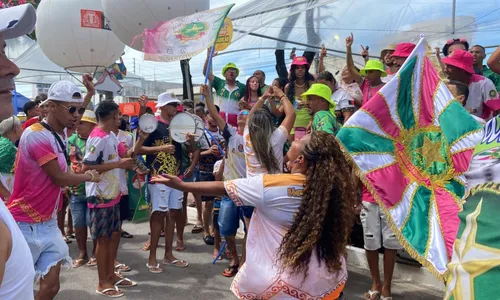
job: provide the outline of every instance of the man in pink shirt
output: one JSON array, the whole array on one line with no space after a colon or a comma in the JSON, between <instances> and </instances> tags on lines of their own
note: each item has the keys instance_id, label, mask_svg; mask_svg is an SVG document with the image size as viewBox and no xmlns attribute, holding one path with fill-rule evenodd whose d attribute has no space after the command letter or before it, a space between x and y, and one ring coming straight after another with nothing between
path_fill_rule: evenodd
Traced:
<instances>
[{"instance_id":1,"label":"man in pink shirt","mask_svg":"<svg viewBox=\"0 0 500 300\"><path fill-rule=\"evenodd\" d=\"M492 115L495 116L500 109L500 100L495 86L491 80L475 73L473 66L474 62L474 57L469 52L460 49L456 49L441 61L445 64L445 69L449 79L461 82L469 87L469 96L465 108L469 110L472 114L485 120L489 120Z\"/></svg>"},{"instance_id":2,"label":"man in pink shirt","mask_svg":"<svg viewBox=\"0 0 500 300\"><path fill-rule=\"evenodd\" d=\"M117 287L131 287L138 284L130 279L118 277L115 273L114 263L116 259L120 237L120 200L121 196L120 187L120 169L128 169L133 170L135 166L132 149L128 150L123 145L113 131L120 119L118 104L110 100L100 102L95 111L98 123L90 134L86 144L85 156L83 160L83 170L95 170L101 174L102 179L99 183L86 182L86 194L88 206L90 210L90 229L93 240L97 240L96 254L99 282L96 290L96 294L112 297L121 297L124 293ZM141 132L134 149L139 149L147 136Z\"/></svg>"},{"instance_id":3,"label":"man in pink shirt","mask_svg":"<svg viewBox=\"0 0 500 300\"><path fill-rule=\"evenodd\" d=\"M67 141L66 128L74 128L90 100L90 96L83 101L81 92L72 82L66 81L55 82L50 88L48 100L49 108L49 114L43 122L33 124L24 131L20 141L15 166L14 188L8 203L8 207L12 215L19 226L30 248L36 273L36 280L40 279L40 288L35 299L53 299L59 291L59 277L61 266L72 266L68 248L57 225L57 213L62 206L62 197L63 187L75 185L88 181L100 181L100 175L95 171L88 171L83 174L68 174L69 159L67 153Z\"/></svg>"}]
</instances>

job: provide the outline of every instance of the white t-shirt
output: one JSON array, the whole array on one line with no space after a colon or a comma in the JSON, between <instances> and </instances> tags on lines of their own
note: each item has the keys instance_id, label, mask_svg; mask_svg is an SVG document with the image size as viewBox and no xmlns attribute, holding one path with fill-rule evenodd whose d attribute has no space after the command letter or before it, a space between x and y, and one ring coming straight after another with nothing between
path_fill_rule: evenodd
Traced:
<instances>
[{"instance_id":1,"label":"white t-shirt","mask_svg":"<svg viewBox=\"0 0 500 300\"><path fill-rule=\"evenodd\" d=\"M472 114L485 120L489 120L492 112L496 110L500 109L500 100L497 93L496 88L491 80L480 75L474 74L471 78L469 86L469 95L466 103L465 108L469 110Z\"/></svg>"},{"instance_id":2,"label":"white t-shirt","mask_svg":"<svg viewBox=\"0 0 500 300\"><path fill-rule=\"evenodd\" d=\"M249 133L248 126L246 126L244 132L244 137L245 143L244 147L246 167L246 177L252 177L261 174L267 174L268 170L259 162L253 148ZM282 173L283 169L283 148L288 138L289 133L284 126L279 126L273 133L270 138L270 142L274 155L278 159L279 173Z\"/></svg>"},{"instance_id":3,"label":"white t-shirt","mask_svg":"<svg viewBox=\"0 0 500 300\"><path fill-rule=\"evenodd\" d=\"M224 173L223 174L224 180L231 180L246 177L246 170L244 148L244 140L243 135L239 133L237 129L228 124L227 124L223 131L223 136L227 142L227 157L225 161Z\"/></svg>"},{"instance_id":4,"label":"white t-shirt","mask_svg":"<svg viewBox=\"0 0 500 300\"><path fill-rule=\"evenodd\" d=\"M91 132L86 144L86 153L82 163L95 166L96 165L120 161L120 155L123 155L127 151L121 142L120 143L116 135L112 132L108 133L97 127ZM120 169L116 168L101 174L101 180L99 183L91 182L86 182L86 196L89 197L94 196L111 202L100 204L96 207L100 208L111 207L120 201Z\"/></svg>"},{"instance_id":5,"label":"white t-shirt","mask_svg":"<svg viewBox=\"0 0 500 300\"><path fill-rule=\"evenodd\" d=\"M9 300L34 299L33 286L35 274L32 255L29 247L20 229L7 208L1 200L0 203L0 221L3 221L10 232L12 239L12 247L10 256L6 263L3 279L0 283L0 299L5 300Z\"/></svg>"},{"instance_id":6,"label":"white t-shirt","mask_svg":"<svg viewBox=\"0 0 500 300\"><path fill-rule=\"evenodd\" d=\"M133 141L133 137L131 133L125 131L119 130L117 137L120 143L128 150L132 148ZM128 195L128 188L126 170L122 169L119 169L120 177L119 176L120 186L120 190L123 195Z\"/></svg>"}]
</instances>

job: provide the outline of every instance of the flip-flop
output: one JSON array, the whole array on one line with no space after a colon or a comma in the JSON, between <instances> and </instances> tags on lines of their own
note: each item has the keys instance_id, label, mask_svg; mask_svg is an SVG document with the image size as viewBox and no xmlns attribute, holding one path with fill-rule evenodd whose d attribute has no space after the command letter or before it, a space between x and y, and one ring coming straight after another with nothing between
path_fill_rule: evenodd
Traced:
<instances>
[{"instance_id":1,"label":"flip-flop","mask_svg":"<svg viewBox=\"0 0 500 300\"><path fill-rule=\"evenodd\" d=\"M381 296L381 292L379 291L375 291L369 290L368 292L364 294L364 296L365 300L379 300ZM375 299L374 297L375 295Z\"/></svg>"},{"instance_id":2,"label":"flip-flop","mask_svg":"<svg viewBox=\"0 0 500 300\"><path fill-rule=\"evenodd\" d=\"M192 229L192 234L197 234L203 232L203 227L200 225L195 225Z\"/></svg>"},{"instance_id":3,"label":"flip-flop","mask_svg":"<svg viewBox=\"0 0 500 300\"><path fill-rule=\"evenodd\" d=\"M86 260L84 259L75 259L74 261L73 259L72 267L74 268L78 268L86 264Z\"/></svg>"},{"instance_id":4,"label":"flip-flop","mask_svg":"<svg viewBox=\"0 0 500 300\"><path fill-rule=\"evenodd\" d=\"M214 243L215 241L213 236L209 235L205 235L203 239L206 245L214 245Z\"/></svg>"},{"instance_id":5,"label":"flip-flop","mask_svg":"<svg viewBox=\"0 0 500 300\"><path fill-rule=\"evenodd\" d=\"M102 296L108 297L111 298L116 298L123 297L124 295L123 291L121 291L116 287L112 288L108 288L101 291L96 290L96 293ZM110 291L115 291L118 293L111 295L105 293L110 292L112 292Z\"/></svg>"},{"instance_id":6,"label":"flip-flop","mask_svg":"<svg viewBox=\"0 0 500 300\"><path fill-rule=\"evenodd\" d=\"M73 242L66 237L67 236L63 236L63 238L66 244L70 244Z\"/></svg>"},{"instance_id":7,"label":"flip-flop","mask_svg":"<svg viewBox=\"0 0 500 300\"><path fill-rule=\"evenodd\" d=\"M189 265L187 261L184 261L182 260L177 259L171 262L168 262L164 260L163 260L162 264L165 265L172 266L180 268L185 268Z\"/></svg>"},{"instance_id":8,"label":"flip-flop","mask_svg":"<svg viewBox=\"0 0 500 300\"><path fill-rule=\"evenodd\" d=\"M156 266L150 266L148 262L146 265L146 266L151 273L158 274L163 272L163 269L160 268L160 264L158 262Z\"/></svg>"},{"instance_id":9,"label":"flip-flop","mask_svg":"<svg viewBox=\"0 0 500 300\"><path fill-rule=\"evenodd\" d=\"M65 236L68 238L75 239L75 234L70 234Z\"/></svg>"},{"instance_id":10,"label":"flip-flop","mask_svg":"<svg viewBox=\"0 0 500 300\"><path fill-rule=\"evenodd\" d=\"M87 263L87 266L92 267L97 266L97 261L95 257L92 257L92 259L91 257Z\"/></svg>"},{"instance_id":11,"label":"flip-flop","mask_svg":"<svg viewBox=\"0 0 500 300\"><path fill-rule=\"evenodd\" d=\"M391 300L394 298L390 297L380 296L380 300Z\"/></svg>"},{"instance_id":12,"label":"flip-flop","mask_svg":"<svg viewBox=\"0 0 500 300\"><path fill-rule=\"evenodd\" d=\"M134 281L127 278L123 278L119 280L114 284L116 287L123 288L127 288L134 287L138 285L138 283ZM129 284L123 284L121 283L126 282L131 283Z\"/></svg>"},{"instance_id":13,"label":"flip-flop","mask_svg":"<svg viewBox=\"0 0 500 300\"><path fill-rule=\"evenodd\" d=\"M230 265L229 267L224 270L222 274L225 277L229 277L227 278L233 277L238 273L239 265L232 266ZM229 270L229 272L226 271Z\"/></svg>"},{"instance_id":14,"label":"flip-flop","mask_svg":"<svg viewBox=\"0 0 500 300\"><path fill-rule=\"evenodd\" d=\"M131 271L131 268L128 266L122 263L118 263L120 264L115 265L115 270L122 272L127 272Z\"/></svg>"},{"instance_id":15,"label":"flip-flop","mask_svg":"<svg viewBox=\"0 0 500 300\"><path fill-rule=\"evenodd\" d=\"M129 233L125 231L122 231L121 233L121 237L123 238L130 239L134 237L134 236Z\"/></svg>"},{"instance_id":16,"label":"flip-flop","mask_svg":"<svg viewBox=\"0 0 500 300\"><path fill-rule=\"evenodd\" d=\"M151 245L150 243L145 243L142 248L141 250L144 251L150 251Z\"/></svg>"},{"instance_id":17,"label":"flip-flop","mask_svg":"<svg viewBox=\"0 0 500 300\"><path fill-rule=\"evenodd\" d=\"M176 251L181 252L186 250L186 247L183 241L181 241L177 240L177 242Z\"/></svg>"}]
</instances>

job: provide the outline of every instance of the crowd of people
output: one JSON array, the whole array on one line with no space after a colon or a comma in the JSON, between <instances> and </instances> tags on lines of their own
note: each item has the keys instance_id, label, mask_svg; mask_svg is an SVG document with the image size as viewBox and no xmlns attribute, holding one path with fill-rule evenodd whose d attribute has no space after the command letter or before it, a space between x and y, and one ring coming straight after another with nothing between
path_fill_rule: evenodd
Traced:
<instances>
[{"instance_id":1,"label":"crowd of people","mask_svg":"<svg viewBox=\"0 0 500 300\"><path fill-rule=\"evenodd\" d=\"M391 286L397 251L402 248L375 199L354 174L335 137L344 124L393 78L416 46L407 42L388 46L374 59L364 47L365 66L357 68L353 59L354 35L346 37L346 65L339 80L325 66L326 48L320 51L319 71L314 75L311 69L312 57L308 51L302 56L291 55L292 62L288 72L284 66L283 50L276 51L278 76L268 87L264 71L258 69L244 83L238 82L239 70L233 62L222 68L222 78L207 69L210 53L209 49L204 70L210 84L199 87L205 102L181 101L168 91L157 96L156 112L147 107L148 97L140 97L140 115L155 114L159 125L149 134L138 130L135 137L114 100L100 101L93 110L90 102L95 93L92 76L84 74L82 81L87 90L85 95L72 81L57 81L49 90L23 106L27 119L23 124L13 115L11 93L19 69L4 54L0 56L0 198L0 299L54 299L60 288L60 272L63 267L78 268L85 265L97 267L96 294L113 298L125 296L123 289L140 284L122 275L131 268L118 260L120 238L134 238L122 228L122 222L131 218L126 175L132 172L146 176L150 207L150 238L142 250L150 252L144 269L155 274L162 273L165 266L185 268L190 264L174 255L174 236L178 253L186 250L183 234L187 223L188 194L193 193L198 220L191 232L203 234L204 243L213 246L212 259L219 259L223 240L229 264L221 275L234 278L231 289L239 299L341 299L347 279L346 250L354 223L359 217L363 228L364 246L373 284L364 295L365 299L392 299ZM450 91L481 125L495 121L500 107L500 48L495 51L484 66L485 48L479 45L470 47L466 39L452 39L435 52ZM173 118L180 113L195 115L206 125L202 137L187 133L185 144L173 139L169 126ZM0 42L31 32L36 18L28 11L18 16L11 8L0 10L1 19L23 20L18 25L0 28ZM241 254L236 249L236 235L241 220L244 226L245 235ZM71 259L68 246L74 235L79 255ZM165 251L162 259L158 259L158 243L165 235ZM379 250L384 247L383 279L379 269ZM87 249L88 232L94 242L92 252ZM34 294L34 282L39 282L38 291Z\"/></svg>"}]
</instances>

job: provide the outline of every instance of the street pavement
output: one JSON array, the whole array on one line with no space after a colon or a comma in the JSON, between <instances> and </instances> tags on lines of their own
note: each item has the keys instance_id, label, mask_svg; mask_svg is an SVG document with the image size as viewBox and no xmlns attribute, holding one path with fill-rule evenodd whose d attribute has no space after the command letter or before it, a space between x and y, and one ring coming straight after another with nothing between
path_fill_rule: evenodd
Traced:
<instances>
[{"instance_id":1,"label":"street pavement","mask_svg":"<svg viewBox=\"0 0 500 300\"><path fill-rule=\"evenodd\" d=\"M189 266L183 269L169 266L163 266L164 272L160 274L149 273L145 265L147 261L148 253L140 250L148 238L149 224L145 223L136 224L126 223L124 229L135 236L131 239L122 239L118 255L118 260L132 267L132 271L124 274L129 278L139 283L137 287L125 289L125 296L119 299L132 299L136 300L157 299L182 300L199 299L237 299L229 290L232 279L221 276L224 269L228 264L227 260L218 261L214 266L212 262L212 246L205 245L202 239L203 234L191 234L192 225L187 226L185 232L185 242L187 249L183 252L174 252L177 258L189 261ZM81 300L102 299L106 298L95 293L97 282L97 268L84 266L77 269L61 272L61 288L56 300ZM415 300L419 299L432 300L442 299L442 293L437 290L414 283L403 282L395 280L393 286L393 299L398 300ZM346 299L363 299L363 293L369 289L371 284L368 271L353 268L349 268L349 277L345 291ZM74 259L77 254L76 240L69 245L71 255ZM161 247L158 252L158 260L162 258L164 247ZM194 209L190 209L190 216L191 222ZM159 243L164 246L164 239ZM88 246L91 251L90 240ZM241 239L238 244L241 248Z\"/></svg>"}]
</instances>

